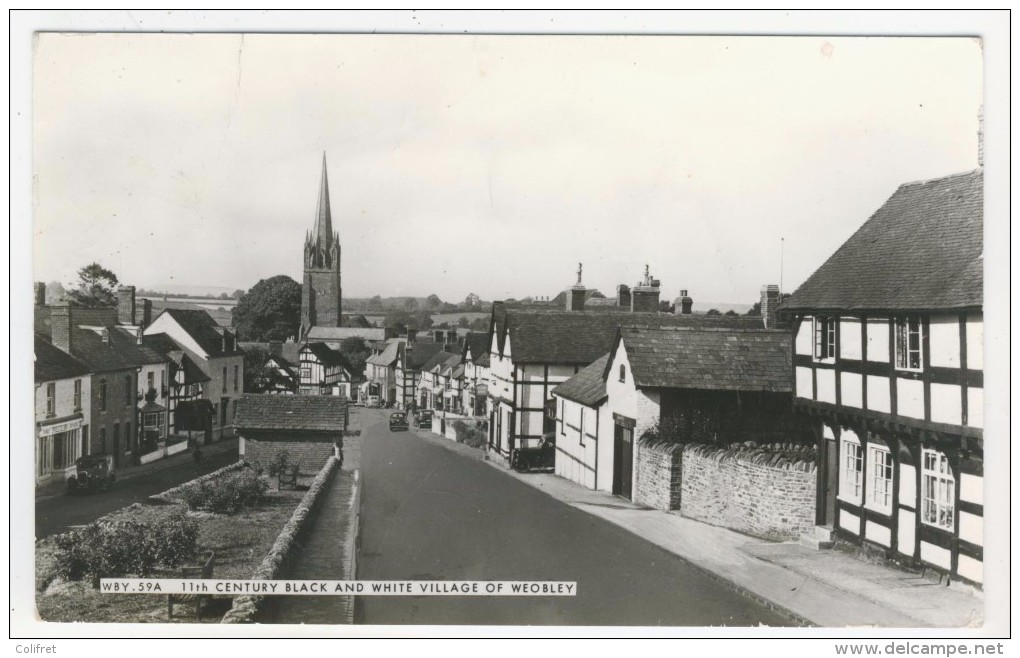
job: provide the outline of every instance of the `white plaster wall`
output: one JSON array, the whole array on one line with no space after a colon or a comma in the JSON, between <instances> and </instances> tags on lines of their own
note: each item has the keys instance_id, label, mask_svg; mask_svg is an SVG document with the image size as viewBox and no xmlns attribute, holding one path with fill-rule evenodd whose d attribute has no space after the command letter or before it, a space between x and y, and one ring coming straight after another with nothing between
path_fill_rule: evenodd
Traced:
<instances>
[{"instance_id":1,"label":"white plaster wall","mask_svg":"<svg viewBox=\"0 0 1020 658\"><path fill-rule=\"evenodd\" d=\"M980 428L983 428L983 388L968 388L968 426Z\"/></svg>"},{"instance_id":2,"label":"white plaster wall","mask_svg":"<svg viewBox=\"0 0 1020 658\"><path fill-rule=\"evenodd\" d=\"M888 363L890 359L889 354L889 320L884 318L878 318L867 320L868 361Z\"/></svg>"},{"instance_id":3,"label":"white plaster wall","mask_svg":"<svg viewBox=\"0 0 1020 658\"><path fill-rule=\"evenodd\" d=\"M856 515L843 510L841 510L839 514L839 523L842 528L854 534L859 534L860 518Z\"/></svg>"},{"instance_id":4,"label":"white plaster wall","mask_svg":"<svg viewBox=\"0 0 1020 658\"><path fill-rule=\"evenodd\" d=\"M958 574L975 582L979 583L983 583L983 563L965 555L958 555Z\"/></svg>"},{"instance_id":5,"label":"white plaster wall","mask_svg":"<svg viewBox=\"0 0 1020 658\"><path fill-rule=\"evenodd\" d=\"M943 568L947 570L951 568L951 551L921 540L920 549L920 556L922 560L929 563Z\"/></svg>"},{"instance_id":6,"label":"white plaster wall","mask_svg":"<svg viewBox=\"0 0 1020 658\"><path fill-rule=\"evenodd\" d=\"M958 317L954 316L937 315L929 318L929 345L930 353L929 358L931 366L960 368L960 330Z\"/></svg>"},{"instance_id":7,"label":"white plaster wall","mask_svg":"<svg viewBox=\"0 0 1020 658\"><path fill-rule=\"evenodd\" d=\"M813 336L812 332L813 322L813 318L809 317L805 317L800 322L795 341L795 350L797 355L813 356Z\"/></svg>"},{"instance_id":8,"label":"white plaster wall","mask_svg":"<svg viewBox=\"0 0 1020 658\"><path fill-rule=\"evenodd\" d=\"M158 316L150 325L143 330L143 335L151 335L159 333L165 333L172 338L182 346L203 358L208 358L207 354L191 337L169 314L163 313Z\"/></svg>"},{"instance_id":9,"label":"white plaster wall","mask_svg":"<svg viewBox=\"0 0 1020 658\"><path fill-rule=\"evenodd\" d=\"M924 419L924 396L923 383L918 380L913 380L901 378L897 378L897 411L898 415Z\"/></svg>"},{"instance_id":10,"label":"white plaster wall","mask_svg":"<svg viewBox=\"0 0 1020 658\"><path fill-rule=\"evenodd\" d=\"M962 425L962 391L959 385L931 383L930 387L931 403L931 421L957 425Z\"/></svg>"},{"instance_id":11,"label":"white plaster wall","mask_svg":"<svg viewBox=\"0 0 1020 658\"><path fill-rule=\"evenodd\" d=\"M841 317L839 330L840 352L840 356L845 359L860 360L862 356L861 334L860 321L858 318L846 317Z\"/></svg>"},{"instance_id":12,"label":"white plaster wall","mask_svg":"<svg viewBox=\"0 0 1020 658\"><path fill-rule=\"evenodd\" d=\"M891 547L891 533L890 529L886 527L871 521L866 521L865 530L865 538L869 540L880 544L887 547Z\"/></svg>"},{"instance_id":13,"label":"white plaster wall","mask_svg":"<svg viewBox=\"0 0 1020 658\"><path fill-rule=\"evenodd\" d=\"M983 477L972 474L964 473L960 475L960 500L976 504L983 505Z\"/></svg>"},{"instance_id":14,"label":"white plaster wall","mask_svg":"<svg viewBox=\"0 0 1020 658\"><path fill-rule=\"evenodd\" d=\"M967 321L966 334L967 363L968 369L977 370L983 370L983 315L979 313L973 315L969 315Z\"/></svg>"},{"instance_id":15,"label":"white plaster wall","mask_svg":"<svg viewBox=\"0 0 1020 658\"><path fill-rule=\"evenodd\" d=\"M897 549L901 554L912 556L916 548L916 536L915 527L916 517L915 513L900 508L898 516L898 526Z\"/></svg>"},{"instance_id":16,"label":"white plaster wall","mask_svg":"<svg viewBox=\"0 0 1020 658\"><path fill-rule=\"evenodd\" d=\"M845 372L841 374L841 401L842 405L851 407L862 408L863 401L862 399L863 393L862 378L861 374Z\"/></svg>"},{"instance_id":17,"label":"white plaster wall","mask_svg":"<svg viewBox=\"0 0 1020 658\"><path fill-rule=\"evenodd\" d=\"M983 546L983 518L963 511L959 512L959 534L960 538L966 541L979 546Z\"/></svg>"},{"instance_id":18,"label":"white plaster wall","mask_svg":"<svg viewBox=\"0 0 1020 658\"><path fill-rule=\"evenodd\" d=\"M66 416L76 413L74 406L74 386L75 378L70 378L52 381L55 385L54 396L54 418ZM86 374L78 378L81 382L81 407L78 411L82 413L84 418L83 422L88 424L91 407L91 376ZM47 381L35 387L35 421L43 421L47 420L46 401Z\"/></svg>"},{"instance_id":19,"label":"white plaster wall","mask_svg":"<svg viewBox=\"0 0 1020 658\"><path fill-rule=\"evenodd\" d=\"M867 409L884 413L891 413L891 395L889 381L888 377L875 376L869 375L867 379Z\"/></svg>"},{"instance_id":20,"label":"white plaster wall","mask_svg":"<svg viewBox=\"0 0 1020 658\"><path fill-rule=\"evenodd\" d=\"M831 369L826 369L818 368L815 373L817 389L817 400L823 402L836 404L835 381L835 371Z\"/></svg>"},{"instance_id":21,"label":"white plaster wall","mask_svg":"<svg viewBox=\"0 0 1020 658\"><path fill-rule=\"evenodd\" d=\"M795 371L796 377L796 391L797 397L809 400L813 399L812 368L798 366Z\"/></svg>"},{"instance_id":22,"label":"white plaster wall","mask_svg":"<svg viewBox=\"0 0 1020 658\"><path fill-rule=\"evenodd\" d=\"M916 509L917 507L917 491L916 470L915 466L909 464L901 463L899 466L899 493L898 497L900 505L904 505Z\"/></svg>"}]
</instances>

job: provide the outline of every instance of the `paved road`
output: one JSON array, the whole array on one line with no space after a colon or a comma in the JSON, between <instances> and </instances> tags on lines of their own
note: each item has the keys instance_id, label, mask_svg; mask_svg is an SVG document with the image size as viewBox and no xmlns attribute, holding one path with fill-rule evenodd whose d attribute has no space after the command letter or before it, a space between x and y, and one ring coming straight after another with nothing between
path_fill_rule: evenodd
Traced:
<instances>
[{"instance_id":1,"label":"paved road","mask_svg":"<svg viewBox=\"0 0 1020 658\"><path fill-rule=\"evenodd\" d=\"M71 496L62 495L37 502L35 507L36 533L37 539L61 532L71 525L86 524L106 514L176 486L195 477L194 463L189 458L184 463L123 480L116 481L109 491ZM238 450L234 447L223 452L206 456L201 462L200 473L208 473L238 460Z\"/></svg>"},{"instance_id":2,"label":"paved road","mask_svg":"<svg viewBox=\"0 0 1020 658\"><path fill-rule=\"evenodd\" d=\"M621 529L556 500L483 463L430 444L409 433L390 433L380 413L365 413L362 453L363 494L362 538L358 579L553 580L578 582L578 595L572 598L444 597L361 597L355 621L364 624L436 624L744 626L788 624L781 617L660 548Z\"/></svg>"}]
</instances>

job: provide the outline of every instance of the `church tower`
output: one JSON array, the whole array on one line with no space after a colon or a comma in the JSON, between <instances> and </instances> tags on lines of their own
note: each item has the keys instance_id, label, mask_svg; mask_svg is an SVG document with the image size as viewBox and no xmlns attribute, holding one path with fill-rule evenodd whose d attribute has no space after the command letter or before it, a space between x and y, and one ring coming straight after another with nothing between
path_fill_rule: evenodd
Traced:
<instances>
[{"instance_id":1,"label":"church tower","mask_svg":"<svg viewBox=\"0 0 1020 658\"><path fill-rule=\"evenodd\" d=\"M304 275L302 289L302 307L300 339L304 340L311 328L316 326L329 327L341 327L341 283L340 266L341 252L338 233L334 233L332 227L325 152L323 156L320 189L313 230L306 234L303 252L304 256Z\"/></svg>"}]
</instances>

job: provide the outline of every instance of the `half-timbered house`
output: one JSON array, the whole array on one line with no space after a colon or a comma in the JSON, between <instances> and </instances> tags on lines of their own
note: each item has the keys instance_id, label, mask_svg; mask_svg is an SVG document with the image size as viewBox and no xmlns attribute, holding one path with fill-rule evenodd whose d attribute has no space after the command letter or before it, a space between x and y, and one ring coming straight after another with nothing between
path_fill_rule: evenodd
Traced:
<instances>
[{"instance_id":1,"label":"half-timbered house","mask_svg":"<svg viewBox=\"0 0 1020 658\"><path fill-rule=\"evenodd\" d=\"M321 342L303 344L299 352L299 393L303 395L339 395L351 399L351 372L346 360L340 352Z\"/></svg>"}]
</instances>

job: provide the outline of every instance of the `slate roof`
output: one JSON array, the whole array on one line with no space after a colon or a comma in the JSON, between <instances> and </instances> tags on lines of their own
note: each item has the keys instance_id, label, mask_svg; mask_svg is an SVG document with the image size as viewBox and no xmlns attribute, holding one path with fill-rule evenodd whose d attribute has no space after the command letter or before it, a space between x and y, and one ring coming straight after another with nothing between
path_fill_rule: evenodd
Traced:
<instances>
[{"instance_id":1,"label":"slate roof","mask_svg":"<svg viewBox=\"0 0 1020 658\"><path fill-rule=\"evenodd\" d=\"M494 312L496 333L499 348L504 350L506 337L510 339L510 352L515 363L546 363L587 365L612 349L618 328L625 325L706 327L759 328L762 322L761 317L745 316L725 316L677 315L661 313L607 313L595 311L567 311L504 309L496 308Z\"/></svg>"},{"instance_id":2,"label":"slate roof","mask_svg":"<svg viewBox=\"0 0 1020 658\"><path fill-rule=\"evenodd\" d=\"M904 184L787 300L783 307L789 310L829 309L848 310L916 310L955 309L981 307L983 299L983 171L975 171L931 180Z\"/></svg>"},{"instance_id":3,"label":"slate roof","mask_svg":"<svg viewBox=\"0 0 1020 658\"><path fill-rule=\"evenodd\" d=\"M167 354L149 343L137 344L137 338L125 330L115 327L108 327L109 342L105 342L97 331L79 326L72 330L71 354L87 366L90 372L104 372L136 368L143 365L162 363L169 361Z\"/></svg>"},{"instance_id":4,"label":"slate roof","mask_svg":"<svg viewBox=\"0 0 1020 658\"><path fill-rule=\"evenodd\" d=\"M491 340L490 335L486 332L471 332L466 338L464 342L464 346L462 354L465 358L469 350L473 361L477 362L482 355L488 353Z\"/></svg>"},{"instance_id":5,"label":"slate roof","mask_svg":"<svg viewBox=\"0 0 1020 658\"><path fill-rule=\"evenodd\" d=\"M342 353L329 347L326 343L319 342L309 343L303 345L302 350L306 349L316 356L320 363L326 366L340 366L346 369L350 369L346 359Z\"/></svg>"},{"instance_id":6,"label":"slate roof","mask_svg":"<svg viewBox=\"0 0 1020 658\"><path fill-rule=\"evenodd\" d=\"M589 407L596 407L607 399L604 375L610 355L607 353L580 371L571 378L552 389L553 394L582 404Z\"/></svg>"},{"instance_id":7,"label":"slate roof","mask_svg":"<svg viewBox=\"0 0 1020 658\"><path fill-rule=\"evenodd\" d=\"M423 372L427 372L431 371L438 366L442 366L449 358L456 355L443 351L438 351L432 355L429 359L422 364L421 369Z\"/></svg>"},{"instance_id":8,"label":"slate roof","mask_svg":"<svg viewBox=\"0 0 1020 658\"><path fill-rule=\"evenodd\" d=\"M40 335L34 335L34 379L36 383L83 376L90 372L86 365L53 345Z\"/></svg>"},{"instance_id":9,"label":"slate roof","mask_svg":"<svg viewBox=\"0 0 1020 658\"><path fill-rule=\"evenodd\" d=\"M486 352L474 360L476 366L481 367L490 367L490 352Z\"/></svg>"},{"instance_id":10,"label":"slate roof","mask_svg":"<svg viewBox=\"0 0 1020 658\"><path fill-rule=\"evenodd\" d=\"M330 327L318 326L313 326L307 334L306 339L310 341L329 341L333 342L355 337L361 337L368 341L380 341L385 340L385 328Z\"/></svg>"},{"instance_id":11,"label":"slate roof","mask_svg":"<svg viewBox=\"0 0 1020 658\"><path fill-rule=\"evenodd\" d=\"M440 374L444 376L450 376L455 368L460 365L461 359L460 355L453 354L442 363L440 370Z\"/></svg>"},{"instance_id":12,"label":"slate roof","mask_svg":"<svg viewBox=\"0 0 1020 658\"><path fill-rule=\"evenodd\" d=\"M246 394L238 398L234 424L240 430L276 430L318 432L340 432L347 426L347 399L339 396L295 395L268 395Z\"/></svg>"},{"instance_id":13,"label":"slate roof","mask_svg":"<svg viewBox=\"0 0 1020 658\"><path fill-rule=\"evenodd\" d=\"M204 372L170 336L164 333L157 333L144 336L144 344L165 355L179 368L183 368L185 375L185 384L200 383L210 381L210 377Z\"/></svg>"},{"instance_id":14,"label":"slate roof","mask_svg":"<svg viewBox=\"0 0 1020 658\"><path fill-rule=\"evenodd\" d=\"M624 327L619 334L625 349L636 386L711 390L789 392L793 391L792 356L792 334L785 331L711 329Z\"/></svg>"},{"instance_id":15,"label":"slate roof","mask_svg":"<svg viewBox=\"0 0 1020 658\"><path fill-rule=\"evenodd\" d=\"M233 351L224 351L222 333L226 330L218 325L213 317L203 310L193 310L169 308L162 312L171 316L195 341L210 357L230 356L243 354L236 340L233 341Z\"/></svg>"},{"instance_id":16,"label":"slate roof","mask_svg":"<svg viewBox=\"0 0 1020 658\"><path fill-rule=\"evenodd\" d=\"M554 307L565 308L568 290L562 290L550 300L546 303ZM597 289L589 288L585 292L585 299L589 300L593 298L605 298L606 296Z\"/></svg>"},{"instance_id":17,"label":"slate roof","mask_svg":"<svg viewBox=\"0 0 1020 658\"><path fill-rule=\"evenodd\" d=\"M443 343L427 342L416 342L403 346L405 361L404 366L406 370L421 370L423 365L437 353L442 351Z\"/></svg>"},{"instance_id":18,"label":"slate roof","mask_svg":"<svg viewBox=\"0 0 1020 658\"><path fill-rule=\"evenodd\" d=\"M369 357L366 362L377 366L388 367L392 366L395 362L399 353L401 341L393 339L389 342L381 353Z\"/></svg>"}]
</instances>

